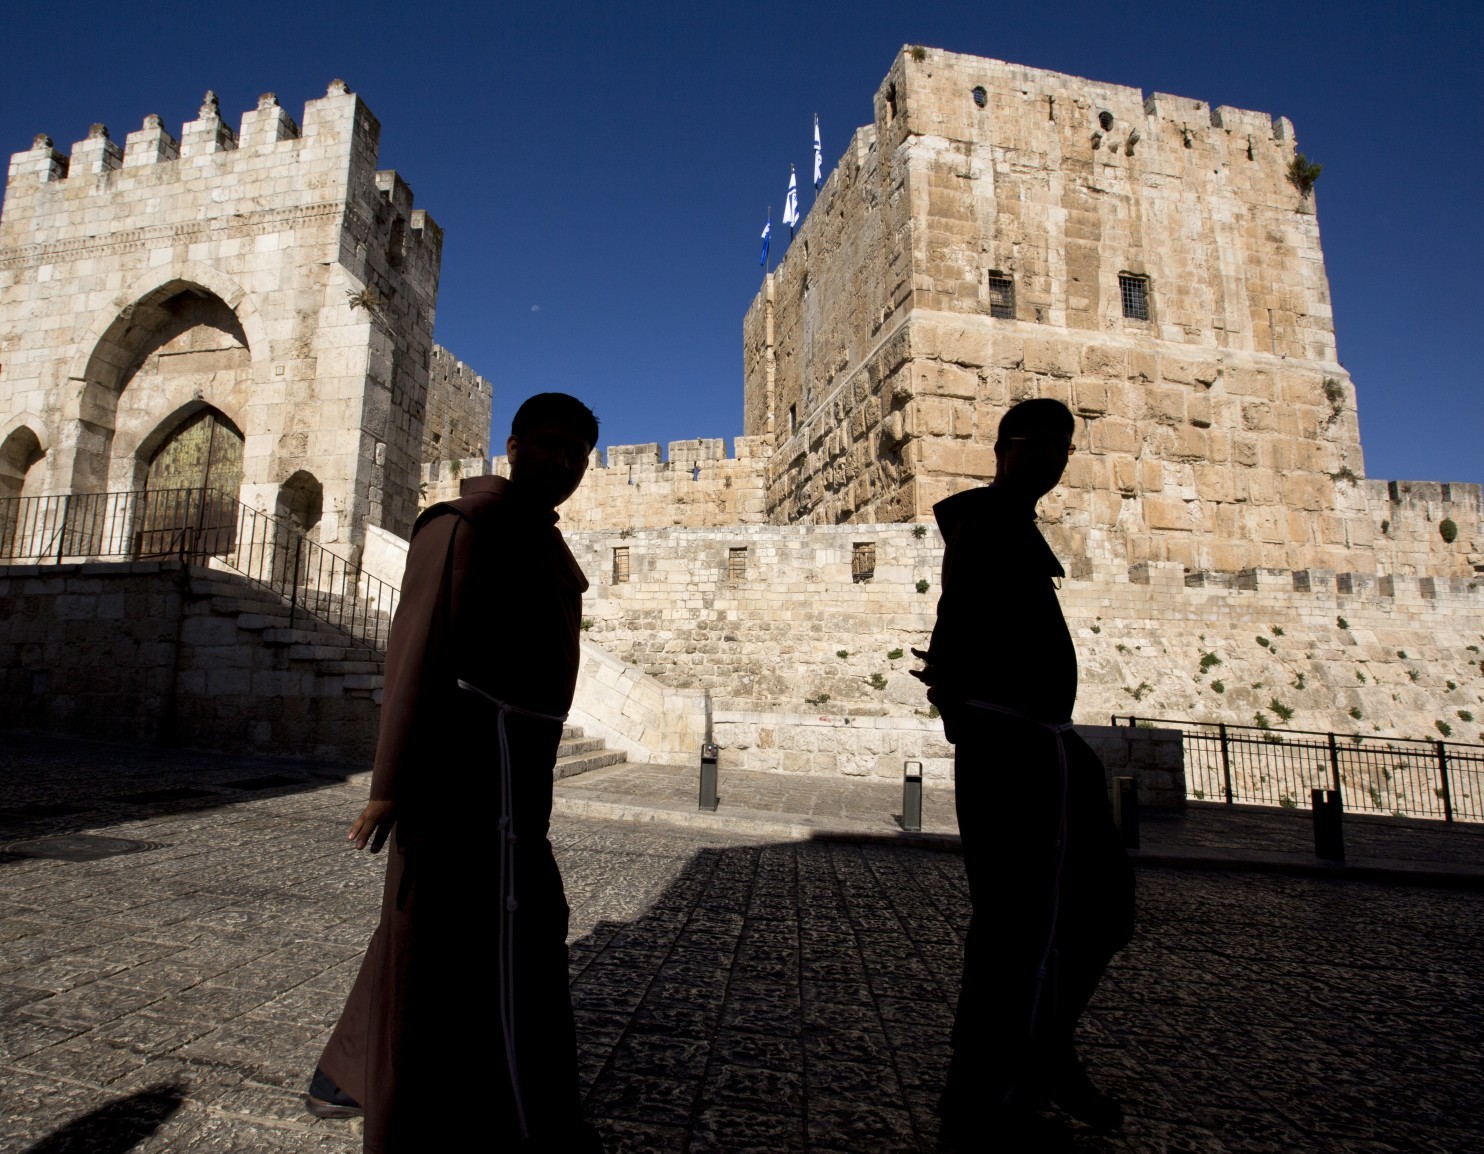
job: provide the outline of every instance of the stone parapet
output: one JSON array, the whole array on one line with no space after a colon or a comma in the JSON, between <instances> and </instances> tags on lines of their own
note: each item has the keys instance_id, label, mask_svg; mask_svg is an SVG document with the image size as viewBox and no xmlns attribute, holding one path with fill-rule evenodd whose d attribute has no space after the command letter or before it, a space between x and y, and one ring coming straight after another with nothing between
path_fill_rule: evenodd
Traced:
<instances>
[{"instance_id":1,"label":"stone parapet","mask_svg":"<svg viewBox=\"0 0 1484 1154\"><path fill-rule=\"evenodd\" d=\"M764 473L770 453L763 438L735 438L733 455L727 456L723 438L671 442L663 453L659 444L608 446L605 453L595 452L579 489L559 510L563 531L608 530L619 532L669 527L714 527L765 523ZM508 474L508 460L502 455L487 459L475 457L425 464L422 470L422 506L455 498L465 477Z\"/></svg>"}]
</instances>

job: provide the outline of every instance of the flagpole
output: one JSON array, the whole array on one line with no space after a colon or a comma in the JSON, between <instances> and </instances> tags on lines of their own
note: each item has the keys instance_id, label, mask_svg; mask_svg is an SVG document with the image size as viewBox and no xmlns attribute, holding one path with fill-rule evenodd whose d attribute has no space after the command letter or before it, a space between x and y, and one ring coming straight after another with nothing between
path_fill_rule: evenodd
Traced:
<instances>
[{"instance_id":1,"label":"flagpole","mask_svg":"<svg viewBox=\"0 0 1484 1154\"><path fill-rule=\"evenodd\" d=\"M771 246L770 243L765 254L765 283L768 275L770 275L771 263ZM767 211L767 220L771 222L771 203Z\"/></svg>"}]
</instances>

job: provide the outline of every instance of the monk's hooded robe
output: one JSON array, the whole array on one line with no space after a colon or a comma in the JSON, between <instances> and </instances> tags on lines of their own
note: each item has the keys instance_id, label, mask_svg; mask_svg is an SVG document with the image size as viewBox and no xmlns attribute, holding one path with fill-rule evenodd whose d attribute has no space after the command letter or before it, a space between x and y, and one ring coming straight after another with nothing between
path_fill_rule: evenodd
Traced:
<instances>
[{"instance_id":1,"label":"monk's hooded robe","mask_svg":"<svg viewBox=\"0 0 1484 1154\"><path fill-rule=\"evenodd\" d=\"M992 486L966 491L938 503L934 510L945 544L938 616L927 656L932 699L943 713L946 737L955 744L956 807L972 904L948 1089L994 1105L1033 1102L1071 1050L1073 1030L1111 957L1132 936L1133 874L1111 821L1103 764L1075 732L1049 728L1070 721L1077 689L1076 653L1055 592L1064 571L1035 525L1035 510L1005 489Z\"/></svg>"},{"instance_id":2,"label":"monk's hooded robe","mask_svg":"<svg viewBox=\"0 0 1484 1154\"><path fill-rule=\"evenodd\" d=\"M473 1133L483 1148L587 1150L595 1140L581 1121L566 945L568 906L547 835L552 802L552 771L578 671L581 595L588 583L557 530L555 512L530 503L503 477L465 480L460 499L426 509L414 527L402 592L390 636L371 798L395 802L381 917L343 1014L319 1063L325 1074L365 1108L365 1150L379 1154L464 1148ZM508 815L515 838L507 855L500 825ZM509 785L502 791L502 752L509 755Z\"/></svg>"}]
</instances>

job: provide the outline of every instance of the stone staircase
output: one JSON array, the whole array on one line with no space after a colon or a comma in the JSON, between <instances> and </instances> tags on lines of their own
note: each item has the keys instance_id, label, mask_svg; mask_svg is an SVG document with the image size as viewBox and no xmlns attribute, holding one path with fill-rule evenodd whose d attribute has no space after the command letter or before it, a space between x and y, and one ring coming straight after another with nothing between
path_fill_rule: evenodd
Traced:
<instances>
[{"instance_id":1,"label":"stone staircase","mask_svg":"<svg viewBox=\"0 0 1484 1154\"><path fill-rule=\"evenodd\" d=\"M301 610L291 618L289 605L279 596L232 573L194 568L189 575L194 614L206 613L235 622L238 644L258 649L261 655L248 662L249 669L266 665L288 674L311 675L299 683L313 687L314 696L362 702L367 742L372 742L383 680L385 655ZM625 751L609 749L601 737L587 737L580 726L565 726L553 775L558 780L628 760Z\"/></svg>"}]
</instances>

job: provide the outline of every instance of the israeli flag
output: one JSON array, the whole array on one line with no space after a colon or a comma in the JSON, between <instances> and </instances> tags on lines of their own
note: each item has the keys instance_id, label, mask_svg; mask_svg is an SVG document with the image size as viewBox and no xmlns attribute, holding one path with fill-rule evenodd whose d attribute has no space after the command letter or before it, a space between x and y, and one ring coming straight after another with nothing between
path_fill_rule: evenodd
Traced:
<instances>
[{"instance_id":1,"label":"israeli flag","mask_svg":"<svg viewBox=\"0 0 1484 1154\"><path fill-rule=\"evenodd\" d=\"M817 193L823 182L822 167L822 156L818 117L816 113L814 120L814 132L813 141L814 163L813 186Z\"/></svg>"},{"instance_id":2,"label":"israeli flag","mask_svg":"<svg viewBox=\"0 0 1484 1154\"><path fill-rule=\"evenodd\" d=\"M771 229L771 217L769 213L769 217L761 234L762 243L759 263L761 267L765 265L769 254Z\"/></svg>"},{"instance_id":3,"label":"israeli flag","mask_svg":"<svg viewBox=\"0 0 1484 1154\"><path fill-rule=\"evenodd\" d=\"M792 238L794 230L800 222L801 218L798 208L798 195L796 175L791 165L790 179L786 199L783 220L790 228L790 238Z\"/></svg>"}]
</instances>

